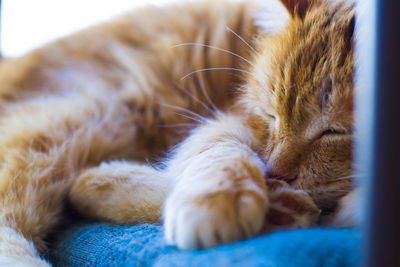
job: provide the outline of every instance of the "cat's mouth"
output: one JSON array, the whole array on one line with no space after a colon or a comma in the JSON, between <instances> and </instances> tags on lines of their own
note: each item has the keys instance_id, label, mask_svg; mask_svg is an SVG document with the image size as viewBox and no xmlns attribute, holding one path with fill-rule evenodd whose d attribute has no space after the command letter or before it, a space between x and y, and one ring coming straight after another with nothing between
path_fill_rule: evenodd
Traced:
<instances>
[{"instance_id":1,"label":"cat's mouth","mask_svg":"<svg viewBox=\"0 0 400 267\"><path fill-rule=\"evenodd\" d=\"M266 179L270 179L279 180L284 182L290 185L294 183L298 178L299 174L297 170L293 170L289 172L281 170L272 164L268 164L268 162L266 166L265 175Z\"/></svg>"}]
</instances>

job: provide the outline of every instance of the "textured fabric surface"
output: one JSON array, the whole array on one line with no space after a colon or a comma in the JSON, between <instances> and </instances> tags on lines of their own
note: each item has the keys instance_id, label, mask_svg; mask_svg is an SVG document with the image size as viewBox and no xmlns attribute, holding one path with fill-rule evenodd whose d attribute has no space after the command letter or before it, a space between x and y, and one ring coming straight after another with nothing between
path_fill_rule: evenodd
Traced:
<instances>
[{"instance_id":1,"label":"textured fabric surface","mask_svg":"<svg viewBox=\"0 0 400 267\"><path fill-rule=\"evenodd\" d=\"M168 246L163 239L162 226L148 224L133 226L120 226L89 222L81 222L59 233L53 241L53 247L47 256L55 266L214 266L271 266L334 267L356 266L360 258L359 246L360 244L359 231L346 228L332 228L324 229L318 228L281 231L234 243L206 250L182 251L172 246Z\"/></svg>"}]
</instances>

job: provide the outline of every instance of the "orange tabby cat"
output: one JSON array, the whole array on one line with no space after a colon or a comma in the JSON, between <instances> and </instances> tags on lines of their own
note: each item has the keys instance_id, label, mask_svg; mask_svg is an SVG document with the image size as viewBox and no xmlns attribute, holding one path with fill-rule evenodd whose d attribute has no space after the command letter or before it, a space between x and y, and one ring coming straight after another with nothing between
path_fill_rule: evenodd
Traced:
<instances>
[{"instance_id":1,"label":"orange tabby cat","mask_svg":"<svg viewBox=\"0 0 400 267\"><path fill-rule=\"evenodd\" d=\"M121 224L159 221L163 214L167 241L181 248L204 248L241 239L282 227L308 227L316 224L320 214L336 211L328 222L347 226L353 224L354 200L352 169L353 123L353 49L354 5L349 1L307 0L274 0L255 2L227 2L222 0L194 2L163 8L146 8L58 41L16 59L3 60L0 68L0 264L48 265L36 252L45 250L45 236L62 218L63 205L68 201L85 216ZM140 162L159 157L174 146L172 151L158 167Z\"/></svg>"}]
</instances>

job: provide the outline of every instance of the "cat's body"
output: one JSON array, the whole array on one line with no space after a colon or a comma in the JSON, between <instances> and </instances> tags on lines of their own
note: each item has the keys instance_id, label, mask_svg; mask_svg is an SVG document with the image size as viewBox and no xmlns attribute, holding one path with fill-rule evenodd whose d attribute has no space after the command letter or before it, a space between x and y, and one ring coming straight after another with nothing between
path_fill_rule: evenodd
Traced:
<instances>
[{"instance_id":1,"label":"cat's body","mask_svg":"<svg viewBox=\"0 0 400 267\"><path fill-rule=\"evenodd\" d=\"M352 203L352 145L353 41L352 32L354 13L352 4L299 1L284 1L289 13L277 2L263 9L252 3L233 3L220 1L190 3L177 7L141 9L112 22L101 25L56 42L18 59L4 60L0 67L0 262L41 263L29 239L40 250L46 248L43 239L62 217L62 210L66 201L83 214L92 218L119 223L155 222L160 220L163 206L167 240L183 248L206 247L245 238L279 227L311 226L316 223L320 210L333 210L344 195L347 202ZM164 167L157 168L141 163L164 155L172 146L176 146L163 162ZM334 220L348 223L346 215L352 212L347 204ZM203 68L207 71L186 75ZM133 161L111 161L129 158ZM276 20L268 23L269 15ZM276 178L266 182L266 176ZM236 68L220 70L215 68Z\"/></svg>"}]
</instances>

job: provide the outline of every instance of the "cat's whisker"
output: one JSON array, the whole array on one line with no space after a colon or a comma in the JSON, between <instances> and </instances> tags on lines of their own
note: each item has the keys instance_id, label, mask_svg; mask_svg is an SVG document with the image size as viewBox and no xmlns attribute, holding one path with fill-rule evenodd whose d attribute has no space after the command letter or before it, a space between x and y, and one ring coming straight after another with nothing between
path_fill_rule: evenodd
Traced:
<instances>
[{"instance_id":1,"label":"cat's whisker","mask_svg":"<svg viewBox=\"0 0 400 267\"><path fill-rule=\"evenodd\" d=\"M205 120L207 119L202 116L190 110L179 106L171 105L163 103L159 103L159 105L161 105L165 107L177 110L182 111L194 116L195 117L202 121L207 121Z\"/></svg>"},{"instance_id":2,"label":"cat's whisker","mask_svg":"<svg viewBox=\"0 0 400 267\"><path fill-rule=\"evenodd\" d=\"M158 127L163 128L168 128L183 127L192 128L197 126L197 124L193 123L181 123L177 124L171 124L161 125L157 125Z\"/></svg>"},{"instance_id":3,"label":"cat's whisker","mask_svg":"<svg viewBox=\"0 0 400 267\"><path fill-rule=\"evenodd\" d=\"M187 74L180 79L181 80L183 80L192 75L196 73L207 71L218 70L232 70L237 71L251 75L252 75L252 73L248 71L242 69L234 68L222 67L220 68L207 68L196 70Z\"/></svg>"},{"instance_id":4,"label":"cat's whisker","mask_svg":"<svg viewBox=\"0 0 400 267\"><path fill-rule=\"evenodd\" d=\"M175 113L175 114L185 118L187 118L191 120L195 121L199 123L203 123L204 121L194 118L184 114L179 113Z\"/></svg>"},{"instance_id":5,"label":"cat's whisker","mask_svg":"<svg viewBox=\"0 0 400 267\"><path fill-rule=\"evenodd\" d=\"M152 165L151 164L149 160L147 156L145 159L145 160L148 165Z\"/></svg>"},{"instance_id":6,"label":"cat's whisker","mask_svg":"<svg viewBox=\"0 0 400 267\"><path fill-rule=\"evenodd\" d=\"M192 93L187 90L181 85L177 83L176 84L181 91L186 94L190 96L191 97L203 107L211 114L215 112L217 111L215 110L214 110L209 107L202 101L198 98ZM213 109L214 108L216 107L211 103L210 102L208 98L208 95L206 95L206 100L210 103Z\"/></svg>"},{"instance_id":7,"label":"cat's whisker","mask_svg":"<svg viewBox=\"0 0 400 267\"><path fill-rule=\"evenodd\" d=\"M257 55L259 56L260 55L253 46L252 46L238 34L230 28L231 27L226 26L226 30L230 32L236 36L238 38L248 47Z\"/></svg>"},{"instance_id":8,"label":"cat's whisker","mask_svg":"<svg viewBox=\"0 0 400 267\"><path fill-rule=\"evenodd\" d=\"M211 106L216 113L220 113L219 110L210 98L205 85L202 73L198 73L198 74L200 77L199 81L202 92L205 97L207 101Z\"/></svg>"},{"instance_id":9,"label":"cat's whisker","mask_svg":"<svg viewBox=\"0 0 400 267\"><path fill-rule=\"evenodd\" d=\"M342 180L349 179L353 179L357 176L355 175L351 175L349 176L339 177L334 180Z\"/></svg>"},{"instance_id":10,"label":"cat's whisker","mask_svg":"<svg viewBox=\"0 0 400 267\"><path fill-rule=\"evenodd\" d=\"M334 186L334 190L331 191L334 191L336 194L341 193L342 193L342 196L346 195L352 191L348 191L350 190L346 188L344 189L339 189L335 187ZM326 188L329 189L329 188L330 187Z\"/></svg>"},{"instance_id":11,"label":"cat's whisker","mask_svg":"<svg viewBox=\"0 0 400 267\"><path fill-rule=\"evenodd\" d=\"M156 163L152 163L149 159L150 158L146 157L145 160L147 164L148 165L155 169L157 169L156 165L154 164Z\"/></svg>"},{"instance_id":12,"label":"cat's whisker","mask_svg":"<svg viewBox=\"0 0 400 267\"><path fill-rule=\"evenodd\" d=\"M237 57L241 59L250 65L254 67L254 64L250 62L250 61L243 57L235 53L225 49L209 45L198 43L181 43L183 44L179 44L172 47L174 48L184 46L200 46L208 48L212 48L222 52L224 52Z\"/></svg>"},{"instance_id":13,"label":"cat's whisker","mask_svg":"<svg viewBox=\"0 0 400 267\"><path fill-rule=\"evenodd\" d=\"M289 86L285 86L281 87L285 90L288 90L294 88L296 85L297 84L293 84Z\"/></svg>"},{"instance_id":14,"label":"cat's whisker","mask_svg":"<svg viewBox=\"0 0 400 267\"><path fill-rule=\"evenodd\" d=\"M348 176L339 177L335 178L329 179L330 182L335 181L347 180L351 180L357 177L355 176L357 175L350 175Z\"/></svg>"}]
</instances>

